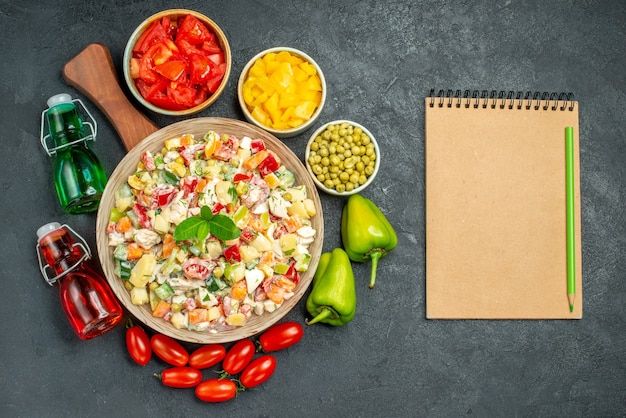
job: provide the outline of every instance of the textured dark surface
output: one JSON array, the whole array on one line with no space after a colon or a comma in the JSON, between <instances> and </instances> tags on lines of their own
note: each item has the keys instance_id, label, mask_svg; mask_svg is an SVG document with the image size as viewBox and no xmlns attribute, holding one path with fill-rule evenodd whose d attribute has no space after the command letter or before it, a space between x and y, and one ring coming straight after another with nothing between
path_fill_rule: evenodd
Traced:
<instances>
[{"instance_id":1,"label":"textured dark surface","mask_svg":"<svg viewBox=\"0 0 626 418\"><path fill-rule=\"evenodd\" d=\"M0 305L0 355L4 367L0 376L0 416L81 416L377 416L626 416L626 269L623 261L626 248L625 178L626 6L623 1L455 1L257 1L110 1L106 2L60 1L55 5L29 0L14 3L4 0L0 1L2 150L0 154L3 231L0 250L3 301ZM311 326L300 344L277 354L278 367L274 376L257 390L241 393L236 400L220 405L202 404L190 390L166 389L151 375L165 366L155 359L143 369L131 362L125 350L123 326L87 343L75 338L61 310L56 290L43 283L37 264L35 230L52 219L72 225L95 248L95 215L66 216L58 205L51 181L52 162L39 145L40 117L48 96L65 91L84 100L99 122L99 138L93 147L109 175L124 155L123 145L102 113L61 79L61 66L91 42L101 42L109 46L119 75L125 40L145 17L170 7L186 7L210 15L228 34L233 54L233 69L227 92L201 115L243 119L236 100L236 81L245 62L263 48L284 45L302 49L315 58L325 71L329 91L322 120L345 118L362 122L376 135L382 149L382 168L374 184L363 193L381 207L398 231L399 247L379 264L377 288L367 289L368 265L353 265L358 278L358 312L353 322L342 328ZM431 88L560 91L573 91L580 103L584 302L584 318L579 321L429 321L425 319L424 156L423 98ZM343 199L323 195L327 251L340 245L339 222ZM308 133L285 141L302 159ZM304 323L303 302L286 318ZM160 127L176 120L147 114Z\"/></svg>"}]
</instances>

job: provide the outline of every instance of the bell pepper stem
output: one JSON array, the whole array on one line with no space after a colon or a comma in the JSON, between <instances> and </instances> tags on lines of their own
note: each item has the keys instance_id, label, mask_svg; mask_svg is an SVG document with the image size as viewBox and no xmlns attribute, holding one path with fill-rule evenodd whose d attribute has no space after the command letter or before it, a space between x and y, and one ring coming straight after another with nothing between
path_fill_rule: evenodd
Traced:
<instances>
[{"instance_id":1,"label":"bell pepper stem","mask_svg":"<svg viewBox=\"0 0 626 418\"><path fill-rule=\"evenodd\" d=\"M309 321L307 319L306 324L309 325L314 324L323 320L327 318L333 313L331 309L327 307L323 307L321 312L319 314Z\"/></svg>"},{"instance_id":2,"label":"bell pepper stem","mask_svg":"<svg viewBox=\"0 0 626 418\"><path fill-rule=\"evenodd\" d=\"M378 261L384 254L384 252L379 250L373 250L375 251L370 252L369 256L371 260L372 265L371 268L371 273L369 287L370 289L374 287L376 279L376 273L377 269Z\"/></svg>"}]
</instances>

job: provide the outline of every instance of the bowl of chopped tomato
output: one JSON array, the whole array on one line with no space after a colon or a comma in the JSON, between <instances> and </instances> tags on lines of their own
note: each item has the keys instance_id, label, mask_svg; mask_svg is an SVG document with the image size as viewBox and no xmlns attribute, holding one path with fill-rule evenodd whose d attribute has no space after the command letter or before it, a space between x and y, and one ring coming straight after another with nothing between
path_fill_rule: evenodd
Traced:
<instances>
[{"instance_id":1,"label":"bowl of chopped tomato","mask_svg":"<svg viewBox=\"0 0 626 418\"><path fill-rule=\"evenodd\" d=\"M249 61L241 72L238 82L238 99L246 120L280 138L286 138L296 136L309 129L320 116L325 103L327 89L324 75L319 65L308 55L302 51L289 47L275 47L260 52Z\"/></svg>"},{"instance_id":2,"label":"bowl of chopped tomato","mask_svg":"<svg viewBox=\"0 0 626 418\"><path fill-rule=\"evenodd\" d=\"M231 53L228 41L224 33L216 23L205 15L191 10L181 9L172 9L157 13L142 22L131 35L126 46L123 59L123 72L125 80L132 95L144 106L154 112L171 116L184 116L200 112L214 103L226 87L231 69Z\"/></svg>"}]
</instances>

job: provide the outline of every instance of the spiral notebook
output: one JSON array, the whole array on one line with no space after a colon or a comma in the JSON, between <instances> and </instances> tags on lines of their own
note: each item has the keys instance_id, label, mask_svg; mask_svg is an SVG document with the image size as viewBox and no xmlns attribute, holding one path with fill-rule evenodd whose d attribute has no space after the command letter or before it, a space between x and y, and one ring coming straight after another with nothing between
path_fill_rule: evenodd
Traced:
<instances>
[{"instance_id":1,"label":"spiral notebook","mask_svg":"<svg viewBox=\"0 0 626 418\"><path fill-rule=\"evenodd\" d=\"M581 247L578 104L571 94L448 90L431 93L425 100L426 259L426 316L430 319L578 319L582 317L582 270ZM576 294L572 313L568 302L566 236L565 129L568 125L574 128L574 187Z\"/></svg>"}]
</instances>

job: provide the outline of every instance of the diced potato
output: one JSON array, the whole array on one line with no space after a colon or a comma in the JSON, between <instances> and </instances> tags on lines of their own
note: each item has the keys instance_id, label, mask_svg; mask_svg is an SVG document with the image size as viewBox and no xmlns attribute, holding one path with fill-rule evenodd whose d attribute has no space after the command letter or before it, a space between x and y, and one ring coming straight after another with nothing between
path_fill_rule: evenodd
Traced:
<instances>
[{"instance_id":1,"label":"diced potato","mask_svg":"<svg viewBox=\"0 0 626 418\"><path fill-rule=\"evenodd\" d=\"M250 246L254 247L258 252L269 251L271 251L272 247L271 243L268 238L263 235L264 234L259 234L250 244Z\"/></svg>"},{"instance_id":2,"label":"diced potato","mask_svg":"<svg viewBox=\"0 0 626 418\"><path fill-rule=\"evenodd\" d=\"M217 306L213 306L215 307L211 307L208 312L208 320L209 322L214 320L220 317L221 315L221 311L219 307Z\"/></svg>"},{"instance_id":3,"label":"diced potato","mask_svg":"<svg viewBox=\"0 0 626 418\"><path fill-rule=\"evenodd\" d=\"M260 253L259 252L254 246L250 245L243 245L239 247L239 251L241 256L241 260L245 263L248 263L258 258L259 258Z\"/></svg>"},{"instance_id":4,"label":"diced potato","mask_svg":"<svg viewBox=\"0 0 626 418\"><path fill-rule=\"evenodd\" d=\"M154 220L153 229L157 232L161 234L166 234L169 230L170 224L162 214L159 214L155 216Z\"/></svg>"},{"instance_id":5,"label":"diced potato","mask_svg":"<svg viewBox=\"0 0 626 418\"><path fill-rule=\"evenodd\" d=\"M170 321L175 328L178 329L186 329L188 326L188 318L186 314L181 312L175 312L171 317Z\"/></svg>"},{"instance_id":6,"label":"diced potato","mask_svg":"<svg viewBox=\"0 0 626 418\"><path fill-rule=\"evenodd\" d=\"M213 259L217 259L222 253L222 247L219 241L208 241L206 244L206 252L212 260Z\"/></svg>"},{"instance_id":7,"label":"diced potato","mask_svg":"<svg viewBox=\"0 0 626 418\"><path fill-rule=\"evenodd\" d=\"M294 202L287 208L287 213L291 216L296 216L300 218L307 219L309 218L309 215L307 211L303 201L299 200Z\"/></svg>"},{"instance_id":8,"label":"diced potato","mask_svg":"<svg viewBox=\"0 0 626 418\"><path fill-rule=\"evenodd\" d=\"M132 206L133 202L134 196L129 196L131 197L123 197L117 198L115 202L116 208L119 212L125 212Z\"/></svg>"},{"instance_id":9,"label":"diced potato","mask_svg":"<svg viewBox=\"0 0 626 418\"><path fill-rule=\"evenodd\" d=\"M218 200L221 204L226 205L230 204L232 201L232 197L229 192L232 185L232 182L223 180L218 182L215 186L215 193Z\"/></svg>"},{"instance_id":10,"label":"diced potato","mask_svg":"<svg viewBox=\"0 0 626 418\"><path fill-rule=\"evenodd\" d=\"M304 205L308 215L310 217L314 216L317 212L314 201L311 199L306 198L303 202Z\"/></svg>"},{"instance_id":11,"label":"diced potato","mask_svg":"<svg viewBox=\"0 0 626 418\"><path fill-rule=\"evenodd\" d=\"M181 145L180 137L176 137L164 141L164 145L167 150L171 150L177 148L179 148Z\"/></svg>"},{"instance_id":12,"label":"diced potato","mask_svg":"<svg viewBox=\"0 0 626 418\"><path fill-rule=\"evenodd\" d=\"M153 254L147 253L142 256L134 267L131 271L129 281L131 284L137 288L145 287L152 277L154 273L156 266L156 260Z\"/></svg>"},{"instance_id":13,"label":"diced potato","mask_svg":"<svg viewBox=\"0 0 626 418\"><path fill-rule=\"evenodd\" d=\"M135 287L130 290L131 303L134 305L141 305L149 303L149 296L146 286L142 287Z\"/></svg>"},{"instance_id":14,"label":"diced potato","mask_svg":"<svg viewBox=\"0 0 626 418\"><path fill-rule=\"evenodd\" d=\"M246 321L246 316L243 314L239 313L235 313L226 317L226 323L232 326L241 326L245 325Z\"/></svg>"},{"instance_id":15,"label":"diced potato","mask_svg":"<svg viewBox=\"0 0 626 418\"><path fill-rule=\"evenodd\" d=\"M285 254L291 254L296 249L297 243L297 238L296 234L290 233L281 236L279 240L280 246L281 251Z\"/></svg>"},{"instance_id":16,"label":"diced potato","mask_svg":"<svg viewBox=\"0 0 626 418\"><path fill-rule=\"evenodd\" d=\"M173 161L168 164L169 169L173 171L174 173L180 177L184 176L186 174L186 170L187 170L184 164L181 164L177 162Z\"/></svg>"},{"instance_id":17,"label":"diced potato","mask_svg":"<svg viewBox=\"0 0 626 418\"><path fill-rule=\"evenodd\" d=\"M285 199L286 199L291 202L300 201L302 201L307 198L306 187L304 186L300 186L296 187L291 187L287 188L284 194Z\"/></svg>"}]
</instances>

